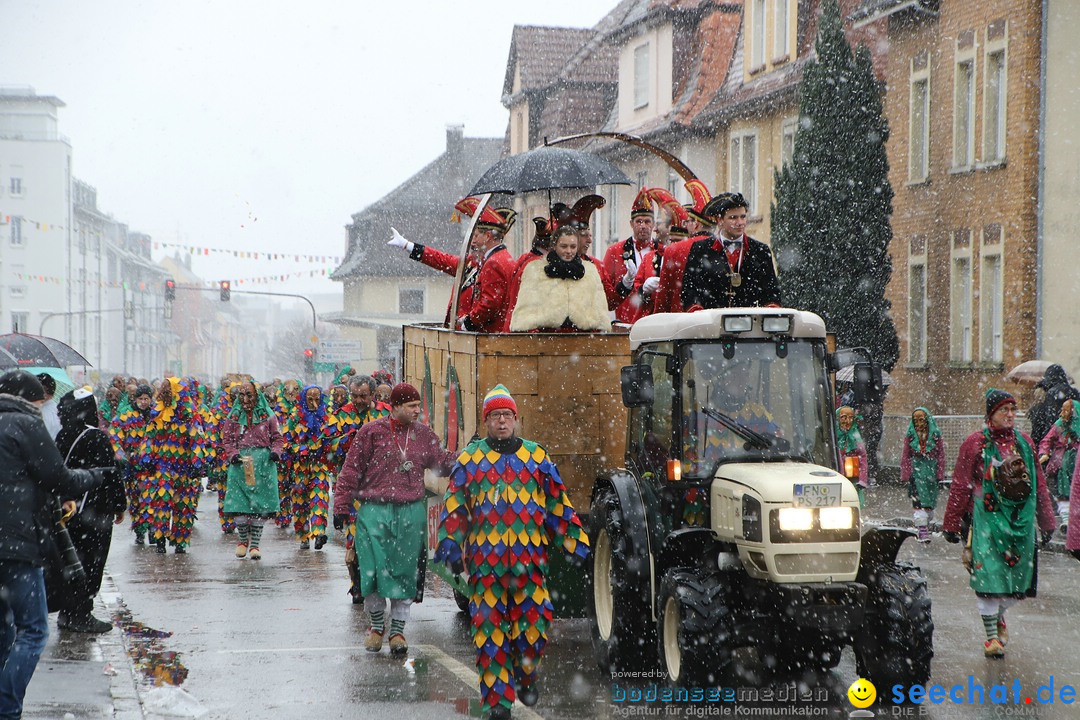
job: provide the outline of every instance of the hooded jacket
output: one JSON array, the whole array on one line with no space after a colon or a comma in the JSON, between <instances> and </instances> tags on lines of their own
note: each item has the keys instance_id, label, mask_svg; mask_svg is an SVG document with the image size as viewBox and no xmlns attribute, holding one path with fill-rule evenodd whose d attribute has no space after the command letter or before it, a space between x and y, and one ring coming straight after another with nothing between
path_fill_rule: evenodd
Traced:
<instances>
[{"instance_id":1,"label":"hooded jacket","mask_svg":"<svg viewBox=\"0 0 1080 720\"><path fill-rule=\"evenodd\" d=\"M111 468L114 464L114 455L111 443L106 433L98 428L99 418L95 400L92 394L80 395L81 389L64 396L59 403L58 412L62 428L55 441L68 469L98 468ZM97 532L111 532L112 518L126 509L126 499L123 484L118 471L113 469L106 472L102 484L87 493L76 518L79 525L89 525ZM81 500L85 496L80 496L75 500Z\"/></svg>"},{"instance_id":2,"label":"hooded jacket","mask_svg":"<svg viewBox=\"0 0 1080 720\"><path fill-rule=\"evenodd\" d=\"M47 430L37 407L23 398L0 393L0 559L20 561L42 566L51 551L49 504L54 496L69 498L82 495L102 482L103 470L69 470Z\"/></svg>"},{"instance_id":3,"label":"hooded jacket","mask_svg":"<svg viewBox=\"0 0 1080 720\"><path fill-rule=\"evenodd\" d=\"M1080 400L1080 393L1070 385L1068 377L1062 366L1057 364L1052 364L1047 368L1043 379L1035 386L1045 390L1044 398L1033 406L1028 412L1028 416L1031 423L1032 437L1036 447L1039 445L1059 417L1063 402L1068 399L1075 400Z\"/></svg>"}]
</instances>

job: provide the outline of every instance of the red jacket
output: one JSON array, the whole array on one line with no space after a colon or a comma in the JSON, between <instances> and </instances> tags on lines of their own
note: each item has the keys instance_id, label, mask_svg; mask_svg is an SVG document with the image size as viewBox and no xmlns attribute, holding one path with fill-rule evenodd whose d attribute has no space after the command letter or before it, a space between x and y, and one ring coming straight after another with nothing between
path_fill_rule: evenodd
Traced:
<instances>
[{"instance_id":1,"label":"red jacket","mask_svg":"<svg viewBox=\"0 0 1080 720\"><path fill-rule=\"evenodd\" d=\"M705 235L698 235L670 244L665 248L663 265L660 274L660 284L651 302L651 313L677 312L684 312L681 297L683 273L691 245L697 241L711 236Z\"/></svg>"},{"instance_id":2,"label":"red jacket","mask_svg":"<svg viewBox=\"0 0 1080 720\"><path fill-rule=\"evenodd\" d=\"M414 250L409 254L411 258L455 278L460 257L414 242ZM475 262L469 256L463 278L463 286L460 294L457 313L459 317L466 315L470 312L472 299L472 288L476 280ZM452 294L447 309L444 324L449 326L450 312L453 301Z\"/></svg>"},{"instance_id":3,"label":"red jacket","mask_svg":"<svg viewBox=\"0 0 1080 720\"><path fill-rule=\"evenodd\" d=\"M662 262L665 255L666 248L658 248L645 254L634 280L634 291L640 295L642 299L638 314L634 321L654 312L656 293L646 296L642 290L644 283L648 278L658 276L657 268L661 267Z\"/></svg>"},{"instance_id":4,"label":"red jacket","mask_svg":"<svg viewBox=\"0 0 1080 720\"><path fill-rule=\"evenodd\" d=\"M633 245L633 237L612 244L606 251L603 264L606 275L622 299L615 309L616 322L631 323L640 315L641 295L633 290L627 291L621 282L626 272L626 260L624 256ZM655 245L651 243L646 252Z\"/></svg>"},{"instance_id":5,"label":"red jacket","mask_svg":"<svg viewBox=\"0 0 1080 720\"><path fill-rule=\"evenodd\" d=\"M470 310L466 315L459 310L459 318L465 318L465 329L474 331L489 333L500 332L511 309L507 305L507 292L517 263L503 245L499 245L483 260L472 294Z\"/></svg>"}]
</instances>

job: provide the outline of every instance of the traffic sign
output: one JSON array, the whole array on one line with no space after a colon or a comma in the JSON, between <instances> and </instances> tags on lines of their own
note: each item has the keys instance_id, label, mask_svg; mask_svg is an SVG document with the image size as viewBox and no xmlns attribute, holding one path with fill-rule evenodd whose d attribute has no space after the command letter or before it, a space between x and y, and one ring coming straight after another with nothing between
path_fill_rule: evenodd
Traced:
<instances>
[{"instance_id":1,"label":"traffic sign","mask_svg":"<svg viewBox=\"0 0 1080 720\"><path fill-rule=\"evenodd\" d=\"M318 349L318 356L321 361L332 363L340 363L345 364L359 361L362 356L363 343L355 341L324 341L319 342Z\"/></svg>"}]
</instances>

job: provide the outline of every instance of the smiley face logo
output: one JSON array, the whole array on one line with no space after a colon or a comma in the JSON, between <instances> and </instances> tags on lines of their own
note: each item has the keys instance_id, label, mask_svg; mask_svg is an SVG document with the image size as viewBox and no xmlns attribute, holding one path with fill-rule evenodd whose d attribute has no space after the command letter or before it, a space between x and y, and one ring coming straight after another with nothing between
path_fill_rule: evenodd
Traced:
<instances>
[{"instance_id":1,"label":"smiley face logo","mask_svg":"<svg viewBox=\"0 0 1080 720\"><path fill-rule=\"evenodd\" d=\"M876 698L876 688L870 681L860 678L850 685L848 692L848 698L852 705L858 708L866 708L873 704Z\"/></svg>"}]
</instances>

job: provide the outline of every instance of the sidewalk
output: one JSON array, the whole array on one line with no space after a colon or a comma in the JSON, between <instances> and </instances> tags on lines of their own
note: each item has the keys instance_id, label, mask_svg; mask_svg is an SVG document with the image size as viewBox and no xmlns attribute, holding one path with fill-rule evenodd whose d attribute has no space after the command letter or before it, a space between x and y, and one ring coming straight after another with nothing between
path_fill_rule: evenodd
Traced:
<instances>
[{"instance_id":1,"label":"sidewalk","mask_svg":"<svg viewBox=\"0 0 1080 720\"><path fill-rule=\"evenodd\" d=\"M96 636L57 629L55 613L49 617L49 639L27 691L22 716L27 720L77 720L107 718L118 720L143 720L132 662L126 652L120 630L115 627L109 632ZM111 619L111 608L117 605L119 598L115 585L107 574L95 603L95 615L102 619Z\"/></svg>"}]
</instances>

